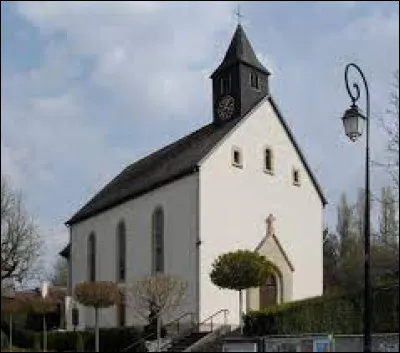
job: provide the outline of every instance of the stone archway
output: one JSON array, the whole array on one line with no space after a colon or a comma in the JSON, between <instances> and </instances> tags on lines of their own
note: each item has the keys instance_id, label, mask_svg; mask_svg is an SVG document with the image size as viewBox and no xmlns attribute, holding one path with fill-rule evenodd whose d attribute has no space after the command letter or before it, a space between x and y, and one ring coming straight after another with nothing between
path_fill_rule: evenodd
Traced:
<instances>
[{"instance_id":1,"label":"stone archway","mask_svg":"<svg viewBox=\"0 0 400 353\"><path fill-rule=\"evenodd\" d=\"M272 274L270 274L267 278L265 283L264 285L260 287L259 300L259 308L261 309L278 304L278 283L276 275Z\"/></svg>"}]
</instances>

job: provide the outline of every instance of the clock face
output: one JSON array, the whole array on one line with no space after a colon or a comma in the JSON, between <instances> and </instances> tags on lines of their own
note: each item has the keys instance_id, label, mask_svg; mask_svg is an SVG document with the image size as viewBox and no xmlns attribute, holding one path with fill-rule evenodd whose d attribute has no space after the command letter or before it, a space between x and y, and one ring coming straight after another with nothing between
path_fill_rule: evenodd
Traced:
<instances>
[{"instance_id":1,"label":"clock face","mask_svg":"<svg viewBox=\"0 0 400 353\"><path fill-rule=\"evenodd\" d=\"M218 116L219 116L221 120L225 120L229 119L232 115L234 111L235 107L235 102L233 97L228 95L229 96L224 96L219 102L217 109Z\"/></svg>"}]
</instances>

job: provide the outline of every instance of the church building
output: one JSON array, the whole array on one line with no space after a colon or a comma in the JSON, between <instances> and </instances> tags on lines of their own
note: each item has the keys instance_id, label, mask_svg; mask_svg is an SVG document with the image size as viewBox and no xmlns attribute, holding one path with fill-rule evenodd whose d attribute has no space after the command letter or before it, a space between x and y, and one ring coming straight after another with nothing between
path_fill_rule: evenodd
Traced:
<instances>
[{"instance_id":1,"label":"church building","mask_svg":"<svg viewBox=\"0 0 400 353\"><path fill-rule=\"evenodd\" d=\"M159 272L182 278L188 285L185 300L176 315L192 312L200 322L222 309L229 309L228 323L239 323L237 292L218 288L210 280L211 264L222 253L244 249L258 251L273 263L274 271L262 287L247 290L243 311L261 308L278 303L297 300L322 294L323 282L322 238L323 228L323 211L326 201L324 194L270 91L270 72L258 60L242 26L238 24L222 63L211 74L213 115L210 123L128 166L102 189L66 222L69 229L70 242L61 254L69 260L69 295L72 296L75 284L84 281L113 281L121 285L134 283L142 277ZM120 306L101 310L100 326L138 325L142 323L130 307ZM94 314L92 309L79 307L81 328L94 326ZM68 329L72 328L69 314ZM224 319L216 317L215 321Z\"/></svg>"}]
</instances>

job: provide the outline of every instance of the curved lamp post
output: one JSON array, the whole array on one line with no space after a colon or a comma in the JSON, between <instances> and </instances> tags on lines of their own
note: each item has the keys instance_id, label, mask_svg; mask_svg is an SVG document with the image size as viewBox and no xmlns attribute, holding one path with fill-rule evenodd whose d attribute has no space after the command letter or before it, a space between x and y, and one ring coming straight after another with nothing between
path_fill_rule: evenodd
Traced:
<instances>
[{"instance_id":1,"label":"curved lamp post","mask_svg":"<svg viewBox=\"0 0 400 353\"><path fill-rule=\"evenodd\" d=\"M370 109L369 89L366 79L360 67L353 63L348 63L345 68L345 78L346 88L352 102L350 108L346 110L342 118L346 134L352 141L356 141L363 133L364 123L366 126L366 149L365 172L365 202L364 231L364 267L365 265L364 278L364 352L371 352L371 312L372 308L371 297L370 266L370 213L369 160L369 131ZM358 84L354 82L352 85L353 90L350 88L348 78L348 71L351 67L356 69L362 79L365 88L366 98L366 116L356 104L360 97L360 89Z\"/></svg>"}]
</instances>

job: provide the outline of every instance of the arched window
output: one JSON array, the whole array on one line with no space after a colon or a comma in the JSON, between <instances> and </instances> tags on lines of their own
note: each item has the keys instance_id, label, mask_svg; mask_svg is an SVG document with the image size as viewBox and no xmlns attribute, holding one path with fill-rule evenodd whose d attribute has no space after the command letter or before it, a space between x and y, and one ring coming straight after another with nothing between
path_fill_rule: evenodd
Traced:
<instances>
[{"instance_id":1,"label":"arched window","mask_svg":"<svg viewBox=\"0 0 400 353\"><path fill-rule=\"evenodd\" d=\"M162 208L157 208L154 212L152 218L152 272L155 273L160 272L164 272L164 214Z\"/></svg>"},{"instance_id":2,"label":"arched window","mask_svg":"<svg viewBox=\"0 0 400 353\"><path fill-rule=\"evenodd\" d=\"M88 280L91 281L95 281L96 279L96 240L95 233L92 232L89 236L88 241L87 253L88 267L87 265L88 271Z\"/></svg>"},{"instance_id":3,"label":"arched window","mask_svg":"<svg viewBox=\"0 0 400 353\"><path fill-rule=\"evenodd\" d=\"M117 226L116 239L116 277L118 282L125 281L126 269L126 229L125 224L122 220Z\"/></svg>"}]
</instances>

